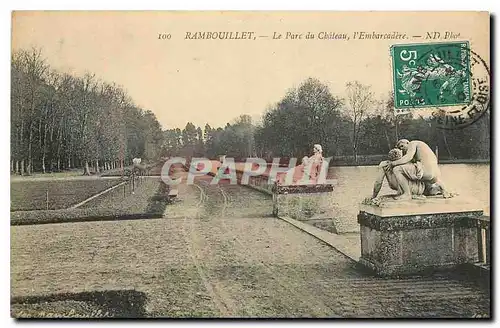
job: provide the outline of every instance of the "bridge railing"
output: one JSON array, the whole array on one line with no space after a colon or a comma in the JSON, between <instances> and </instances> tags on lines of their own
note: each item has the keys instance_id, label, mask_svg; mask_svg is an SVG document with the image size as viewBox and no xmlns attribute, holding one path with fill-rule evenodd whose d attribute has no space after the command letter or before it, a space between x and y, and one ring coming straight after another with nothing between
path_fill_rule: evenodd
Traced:
<instances>
[{"instance_id":1,"label":"bridge railing","mask_svg":"<svg viewBox=\"0 0 500 328\"><path fill-rule=\"evenodd\" d=\"M490 249L491 245L490 228L490 216L482 216L476 219L475 219L477 227L478 252L478 263L486 265L490 265L491 256Z\"/></svg>"}]
</instances>

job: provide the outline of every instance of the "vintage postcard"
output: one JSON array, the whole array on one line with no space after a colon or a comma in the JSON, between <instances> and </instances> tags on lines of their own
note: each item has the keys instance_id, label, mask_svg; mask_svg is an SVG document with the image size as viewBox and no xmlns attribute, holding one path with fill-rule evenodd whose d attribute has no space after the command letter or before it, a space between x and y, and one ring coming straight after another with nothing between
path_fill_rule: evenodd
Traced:
<instances>
[{"instance_id":1,"label":"vintage postcard","mask_svg":"<svg viewBox=\"0 0 500 328\"><path fill-rule=\"evenodd\" d=\"M10 205L11 265L11 316L15 318L464 318L491 319L490 266L490 175L491 113L490 16L488 12L163 11L16 11L12 12Z\"/></svg>"}]
</instances>

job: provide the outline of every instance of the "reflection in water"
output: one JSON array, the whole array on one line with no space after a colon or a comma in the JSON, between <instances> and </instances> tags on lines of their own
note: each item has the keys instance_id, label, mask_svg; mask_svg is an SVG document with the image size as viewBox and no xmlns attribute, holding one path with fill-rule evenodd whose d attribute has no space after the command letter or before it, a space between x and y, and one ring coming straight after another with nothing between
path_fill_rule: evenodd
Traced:
<instances>
[{"instance_id":1,"label":"reflection in water","mask_svg":"<svg viewBox=\"0 0 500 328\"><path fill-rule=\"evenodd\" d=\"M377 170L377 166L359 166L355 167L331 167L330 171L336 178L338 182L334 195L334 201L338 210L339 217L353 217L353 226L357 225L356 220L358 212L358 204L365 198L371 196ZM485 214L489 214L490 200L490 164L444 164L440 166L443 180L449 190L480 201L484 206ZM384 185L381 191L380 195L394 193L388 186L385 180Z\"/></svg>"}]
</instances>

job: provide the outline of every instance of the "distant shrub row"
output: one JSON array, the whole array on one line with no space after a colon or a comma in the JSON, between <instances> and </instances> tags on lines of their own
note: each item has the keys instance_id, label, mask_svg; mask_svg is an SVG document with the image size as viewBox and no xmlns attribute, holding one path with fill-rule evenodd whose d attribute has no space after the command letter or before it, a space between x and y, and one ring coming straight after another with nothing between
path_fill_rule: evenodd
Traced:
<instances>
[{"instance_id":1,"label":"distant shrub row","mask_svg":"<svg viewBox=\"0 0 500 328\"><path fill-rule=\"evenodd\" d=\"M133 166L128 166L123 169L119 168L115 169L106 171L101 174L102 177L110 177L123 176L121 175L127 176L131 175L133 168ZM162 163L153 163L151 164L146 164L145 167L145 174L148 175L160 175L158 174L151 174L150 170L160 165L162 165Z\"/></svg>"}]
</instances>

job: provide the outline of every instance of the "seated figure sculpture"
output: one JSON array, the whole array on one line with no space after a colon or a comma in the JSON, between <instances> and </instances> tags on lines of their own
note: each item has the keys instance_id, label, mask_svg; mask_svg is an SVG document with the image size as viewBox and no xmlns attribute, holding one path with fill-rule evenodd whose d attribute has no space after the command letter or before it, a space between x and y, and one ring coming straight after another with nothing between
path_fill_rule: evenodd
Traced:
<instances>
[{"instance_id":1,"label":"seated figure sculpture","mask_svg":"<svg viewBox=\"0 0 500 328\"><path fill-rule=\"evenodd\" d=\"M309 184L314 183L317 181L323 161L322 150L322 146L316 143L313 147L313 154L311 157L305 156L302 159L301 164L297 166L292 168L283 174L278 175L277 180L279 184L284 184L286 180L286 176L289 174L292 174L292 184L300 184L304 183Z\"/></svg>"},{"instance_id":2,"label":"seated figure sculpture","mask_svg":"<svg viewBox=\"0 0 500 328\"><path fill-rule=\"evenodd\" d=\"M418 144L409 146L410 141L403 139L397 143L397 148L390 150L387 161L382 161L379 165L379 172L374 186L372 199L377 197L382 185L384 178L386 178L391 189L398 191L398 195L394 199L402 200L414 198L423 198L440 194L447 198L451 196L444 188L437 165L437 159L428 146L424 143L420 141L411 141ZM406 162L405 156L409 154L412 156L410 161ZM405 148L409 150L403 155Z\"/></svg>"},{"instance_id":3,"label":"seated figure sculpture","mask_svg":"<svg viewBox=\"0 0 500 328\"><path fill-rule=\"evenodd\" d=\"M377 178L374 184L372 198L375 199L378 195L380 191L383 184L384 179L386 179L391 189L399 192L397 193L401 193L397 180L392 170L389 169L388 162L393 161L400 159L403 155L400 149L395 148L389 151L388 157L388 161L384 161L379 164ZM425 187L423 181L419 180L409 180L410 191L413 197L423 195Z\"/></svg>"}]
</instances>

